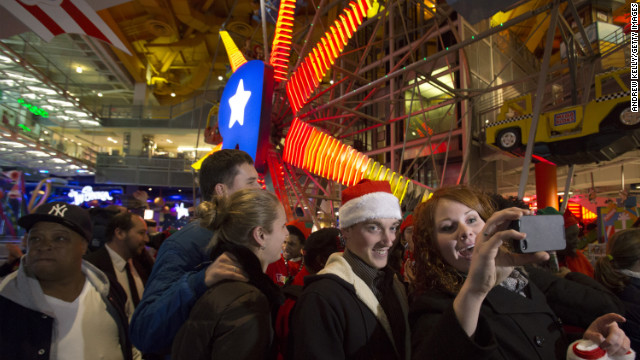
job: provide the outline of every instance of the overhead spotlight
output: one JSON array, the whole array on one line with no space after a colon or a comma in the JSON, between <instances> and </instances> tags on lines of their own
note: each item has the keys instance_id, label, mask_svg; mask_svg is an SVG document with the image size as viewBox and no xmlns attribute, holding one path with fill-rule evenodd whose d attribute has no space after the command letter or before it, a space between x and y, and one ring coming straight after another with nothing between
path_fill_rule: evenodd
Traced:
<instances>
[{"instance_id":1,"label":"overhead spotlight","mask_svg":"<svg viewBox=\"0 0 640 360\"><path fill-rule=\"evenodd\" d=\"M77 66L76 68L76 72L78 73L82 73L83 72L83 68L81 66Z\"/></svg>"},{"instance_id":2,"label":"overhead spotlight","mask_svg":"<svg viewBox=\"0 0 640 360\"><path fill-rule=\"evenodd\" d=\"M334 84L334 80L330 80L329 82L332 86Z\"/></svg>"},{"instance_id":3,"label":"overhead spotlight","mask_svg":"<svg viewBox=\"0 0 640 360\"><path fill-rule=\"evenodd\" d=\"M97 94L98 97L102 97L104 95L100 92L98 93Z\"/></svg>"},{"instance_id":4,"label":"overhead spotlight","mask_svg":"<svg viewBox=\"0 0 640 360\"><path fill-rule=\"evenodd\" d=\"M171 95L171 97L175 97L176 95L176 94L172 92Z\"/></svg>"},{"instance_id":5,"label":"overhead spotlight","mask_svg":"<svg viewBox=\"0 0 640 360\"><path fill-rule=\"evenodd\" d=\"M221 76L218 76L218 80L221 81L223 81L224 77L223 79L223 76L219 75Z\"/></svg>"},{"instance_id":6,"label":"overhead spotlight","mask_svg":"<svg viewBox=\"0 0 640 360\"><path fill-rule=\"evenodd\" d=\"M173 143L173 141L169 139L166 139L166 142L171 143Z\"/></svg>"}]
</instances>

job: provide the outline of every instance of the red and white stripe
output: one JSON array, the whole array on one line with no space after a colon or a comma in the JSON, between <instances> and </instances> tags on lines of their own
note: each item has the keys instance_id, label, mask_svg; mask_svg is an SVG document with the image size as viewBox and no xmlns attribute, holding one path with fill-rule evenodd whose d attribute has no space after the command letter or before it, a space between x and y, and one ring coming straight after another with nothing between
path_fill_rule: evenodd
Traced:
<instances>
[{"instance_id":1,"label":"red and white stripe","mask_svg":"<svg viewBox=\"0 0 640 360\"><path fill-rule=\"evenodd\" d=\"M0 4L26 25L35 33L49 43L54 36L64 33L71 33L84 34L106 42L130 55L132 54L117 36L86 1L81 0L3 0Z\"/></svg>"}]
</instances>

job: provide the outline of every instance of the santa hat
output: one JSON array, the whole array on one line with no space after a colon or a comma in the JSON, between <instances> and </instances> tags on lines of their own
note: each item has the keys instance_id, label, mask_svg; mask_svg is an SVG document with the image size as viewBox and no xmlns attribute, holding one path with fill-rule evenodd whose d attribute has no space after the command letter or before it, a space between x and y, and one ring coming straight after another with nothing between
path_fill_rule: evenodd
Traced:
<instances>
[{"instance_id":1,"label":"santa hat","mask_svg":"<svg viewBox=\"0 0 640 360\"><path fill-rule=\"evenodd\" d=\"M398 199L391 192L391 188L389 182L385 181L373 181L365 179L353 186L346 188L342 193L342 205L339 209L339 225L341 230L366 220L387 218L402 219L402 215Z\"/></svg>"},{"instance_id":2,"label":"santa hat","mask_svg":"<svg viewBox=\"0 0 640 360\"><path fill-rule=\"evenodd\" d=\"M406 228L410 226L413 226L414 220L413 215L411 214L409 214L402 223L400 227L400 232L403 233Z\"/></svg>"},{"instance_id":3,"label":"santa hat","mask_svg":"<svg viewBox=\"0 0 640 360\"><path fill-rule=\"evenodd\" d=\"M285 224L288 226L293 226L299 230L302 234L304 237L304 239L306 239L310 236L311 232L311 229L307 227L305 223L302 221L298 220L294 220L287 223Z\"/></svg>"}]
</instances>

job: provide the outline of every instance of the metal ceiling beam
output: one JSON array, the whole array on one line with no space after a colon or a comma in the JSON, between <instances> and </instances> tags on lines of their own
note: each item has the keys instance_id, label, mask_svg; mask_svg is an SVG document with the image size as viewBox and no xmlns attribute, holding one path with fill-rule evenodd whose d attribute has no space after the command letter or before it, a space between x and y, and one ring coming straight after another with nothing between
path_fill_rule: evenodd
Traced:
<instances>
[{"instance_id":1,"label":"metal ceiling beam","mask_svg":"<svg viewBox=\"0 0 640 360\"><path fill-rule=\"evenodd\" d=\"M538 79L538 87L534 101L532 119L529 131L529 137L524 157L524 161L520 181L518 192L518 198L522 200L529 175L529 168L537 131L537 126L540 115L542 111L542 103L545 91L547 76L552 48L558 17L558 8L559 4L554 2L549 25L547 32L547 36L541 69Z\"/></svg>"},{"instance_id":2,"label":"metal ceiling beam","mask_svg":"<svg viewBox=\"0 0 640 360\"><path fill-rule=\"evenodd\" d=\"M498 26L487 30L471 39L465 40L457 44L448 47L448 50L441 51L400 69L388 74L383 78L374 80L368 84L329 101L315 110L321 110L338 103L346 101L350 98L369 90L383 85L391 78L400 76L409 71L415 70L427 64L476 42L477 42L498 32L503 31L523 21L548 10L554 5L548 4L537 9L528 12L506 22L502 26Z\"/></svg>"}]
</instances>

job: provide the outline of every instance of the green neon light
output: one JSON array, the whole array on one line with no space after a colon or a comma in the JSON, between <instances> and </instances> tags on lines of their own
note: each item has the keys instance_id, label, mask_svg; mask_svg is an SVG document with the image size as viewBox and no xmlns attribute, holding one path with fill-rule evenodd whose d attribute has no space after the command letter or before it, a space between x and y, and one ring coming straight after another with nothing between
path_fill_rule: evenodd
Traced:
<instances>
[{"instance_id":1,"label":"green neon light","mask_svg":"<svg viewBox=\"0 0 640 360\"><path fill-rule=\"evenodd\" d=\"M23 129L23 130L27 132L31 132L31 129L25 125L23 124L18 124L19 127Z\"/></svg>"},{"instance_id":2,"label":"green neon light","mask_svg":"<svg viewBox=\"0 0 640 360\"><path fill-rule=\"evenodd\" d=\"M35 115L36 115L40 116L44 118L48 118L50 116L49 115L47 111L27 102L24 99L21 98L17 99L18 104L26 108Z\"/></svg>"}]
</instances>

